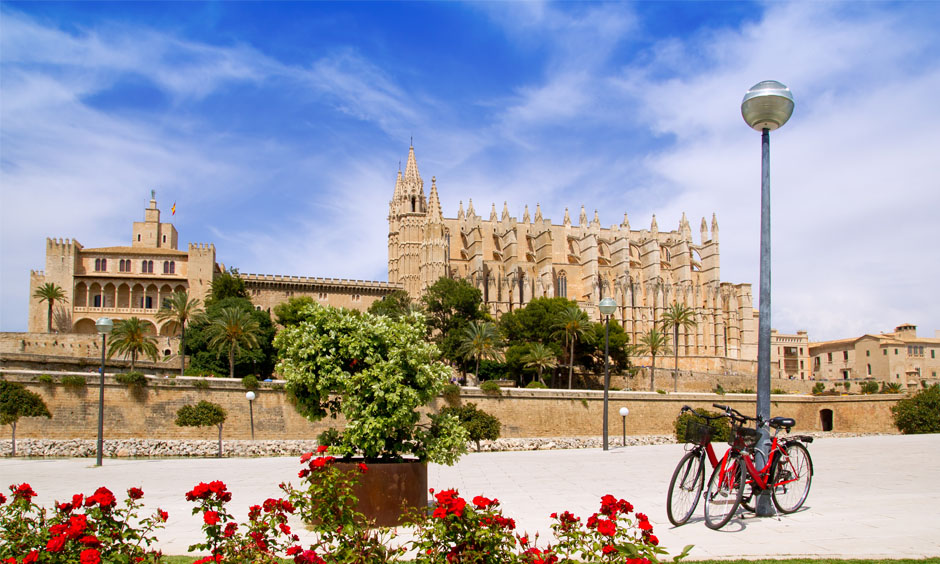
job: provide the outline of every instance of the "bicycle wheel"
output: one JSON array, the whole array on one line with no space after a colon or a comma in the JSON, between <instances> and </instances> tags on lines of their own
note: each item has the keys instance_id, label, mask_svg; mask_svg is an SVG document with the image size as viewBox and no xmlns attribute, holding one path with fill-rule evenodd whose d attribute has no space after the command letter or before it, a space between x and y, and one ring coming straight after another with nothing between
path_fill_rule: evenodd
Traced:
<instances>
[{"instance_id":1,"label":"bicycle wheel","mask_svg":"<svg viewBox=\"0 0 940 564\"><path fill-rule=\"evenodd\" d=\"M686 523L693 513L695 509L704 486L704 463L702 455L692 450L685 454L675 469L670 484L667 496L667 514L670 522L677 527Z\"/></svg>"},{"instance_id":2,"label":"bicycle wheel","mask_svg":"<svg viewBox=\"0 0 940 564\"><path fill-rule=\"evenodd\" d=\"M811 484L813 471L811 458L807 449L802 443L792 442L783 447L783 451L777 460L772 471L773 481L772 499L778 510L782 513L791 513L799 509L807 498Z\"/></svg>"},{"instance_id":3,"label":"bicycle wheel","mask_svg":"<svg viewBox=\"0 0 940 564\"><path fill-rule=\"evenodd\" d=\"M712 529L720 529L733 517L740 503L745 483L745 470L739 456L733 456L728 459L725 465L719 465L712 473L705 498L705 521L707 526Z\"/></svg>"}]
</instances>

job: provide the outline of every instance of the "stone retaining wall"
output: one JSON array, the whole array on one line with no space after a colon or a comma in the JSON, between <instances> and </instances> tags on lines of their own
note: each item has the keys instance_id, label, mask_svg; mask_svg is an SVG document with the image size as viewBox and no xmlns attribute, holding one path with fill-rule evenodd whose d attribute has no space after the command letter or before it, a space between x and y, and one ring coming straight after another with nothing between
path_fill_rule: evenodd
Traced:
<instances>
[{"instance_id":1,"label":"stone retaining wall","mask_svg":"<svg viewBox=\"0 0 940 564\"><path fill-rule=\"evenodd\" d=\"M249 404L240 380L187 378L149 378L149 385L139 391L118 383L108 374L105 385L105 439L211 440L217 437L217 429L177 427L173 423L176 411L183 405L208 400L222 405L229 414L222 431L224 439L249 439L251 435ZM501 396L488 395L476 388L463 388L461 402L472 402L501 420L503 438L596 437L602 432L603 392L590 390L504 389ZM889 409L903 395L838 396L772 395L772 414L796 418L798 432L823 431L826 418L831 417L833 432L896 433ZM70 389L58 383L40 383L37 373L3 371L3 378L22 382L30 389L41 395L53 414L53 418L23 418L17 425L18 438L75 439L94 439L97 435L99 375L85 373L87 386ZM683 405L709 409L716 402L730 405L745 413L754 413L756 397L752 394L731 394L689 393L667 394L619 391L610 393L608 425L610 436L620 436L622 424L619 409L626 406L630 411L626 424L627 435L670 435L675 417ZM342 427L342 421L327 419L313 423L299 415L289 401L279 381L258 388L252 407L255 437L259 440L312 440L329 426ZM436 410L447 404L440 397L429 407ZM54 379L59 382L63 375L57 374Z\"/></svg>"}]
</instances>

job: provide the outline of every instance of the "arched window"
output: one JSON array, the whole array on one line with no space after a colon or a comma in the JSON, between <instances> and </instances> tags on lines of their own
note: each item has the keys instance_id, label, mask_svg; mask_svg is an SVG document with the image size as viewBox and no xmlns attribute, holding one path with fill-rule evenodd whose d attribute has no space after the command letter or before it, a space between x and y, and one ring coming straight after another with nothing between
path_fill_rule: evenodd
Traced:
<instances>
[{"instance_id":1,"label":"arched window","mask_svg":"<svg viewBox=\"0 0 940 564\"><path fill-rule=\"evenodd\" d=\"M101 271L107 271L107 259L103 258L102 260L101 258Z\"/></svg>"},{"instance_id":2,"label":"arched window","mask_svg":"<svg viewBox=\"0 0 940 564\"><path fill-rule=\"evenodd\" d=\"M163 272L164 274L168 274L169 272L169 261L164 261L163 264Z\"/></svg>"},{"instance_id":3,"label":"arched window","mask_svg":"<svg viewBox=\"0 0 940 564\"><path fill-rule=\"evenodd\" d=\"M142 265L141 272L144 273L153 273L153 261L151 260L144 260L143 262L142 260Z\"/></svg>"},{"instance_id":4,"label":"arched window","mask_svg":"<svg viewBox=\"0 0 940 564\"><path fill-rule=\"evenodd\" d=\"M103 271L102 266L102 259L98 258L99 259L95 259L95 265L94 270L97 272Z\"/></svg>"},{"instance_id":5,"label":"arched window","mask_svg":"<svg viewBox=\"0 0 940 564\"><path fill-rule=\"evenodd\" d=\"M567 298L567 283L566 274L563 270L558 276L557 282L557 286L556 291L557 297Z\"/></svg>"},{"instance_id":6,"label":"arched window","mask_svg":"<svg viewBox=\"0 0 940 564\"><path fill-rule=\"evenodd\" d=\"M175 261L170 261L169 264L169 273L171 274L175 274Z\"/></svg>"}]
</instances>

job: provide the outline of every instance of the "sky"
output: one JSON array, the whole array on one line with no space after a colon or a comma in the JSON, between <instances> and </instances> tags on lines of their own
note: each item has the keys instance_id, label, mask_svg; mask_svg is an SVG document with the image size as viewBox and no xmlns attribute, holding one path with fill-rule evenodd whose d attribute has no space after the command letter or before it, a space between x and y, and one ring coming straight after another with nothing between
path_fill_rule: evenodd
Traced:
<instances>
[{"instance_id":1,"label":"sky","mask_svg":"<svg viewBox=\"0 0 940 564\"><path fill-rule=\"evenodd\" d=\"M435 175L445 216L455 218L460 201L487 217L492 204L521 218L525 204L560 224L567 207L575 220L582 205L605 226L619 224L627 212L633 229L648 228L654 213L661 231L675 229L685 211L697 242L700 218L718 215L722 281L751 284L757 309L760 218L760 136L741 119L740 104L746 89L765 79L789 85L797 104L790 122L771 134L772 248L772 326L784 333L807 330L811 341L853 337L913 322L923 338L940 331L940 249L938 243L940 132L940 3L936 2L590 2L384 2L36 3L1 2L0 18L0 331L25 331L30 269L44 269L46 237L77 239L85 248L129 245L132 221L141 221L152 190L181 243L215 243L218 262L248 272L387 281L387 214L397 172L413 143L426 190Z\"/></svg>"}]
</instances>

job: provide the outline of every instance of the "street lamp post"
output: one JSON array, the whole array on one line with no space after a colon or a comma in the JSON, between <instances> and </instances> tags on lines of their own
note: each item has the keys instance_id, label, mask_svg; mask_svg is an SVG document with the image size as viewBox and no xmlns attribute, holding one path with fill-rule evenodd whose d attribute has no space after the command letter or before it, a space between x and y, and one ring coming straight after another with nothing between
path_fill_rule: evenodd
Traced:
<instances>
[{"instance_id":1,"label":"street lamp post","mask_svg":"<svg viewBox=\"0 0 940 564\"><path fill-rule=\"evenodd\" d=\"M253 401L256 397L256 394L252 391L248 391L246 394L246 398L249 402L250 419L251 439L254 440L253 411Z\"/></svg>"},{"instance_id":2,"label":"street lamp post","mask_svg":"<svg viewBox=\"0 0 940 564\"><path fill-rule=\"evenodd\" d=\"M608 451L608 407L609 385L609 322L611 314L616 310L617 305L615 300L609 297L604 297L597 306L601 314L605 316L605 342L604 357L605 367L604 388L603 411L603 450Z\"/></svg>"},{"instance_id":3,"label":"street lamp post","mask_svg":"<svg viewBox=\"0 0 940 564\"><path fill-rule=\"evenodd\" d=\"M102 466L103 456L103 421L104 399L105 365L107 336L110 334L113 328L113 323L111 319L106 317L102 317L97 320L95 325L98 333L102 336L101 362L99 392L98 411L97 443L96 466Z\"/></svg>"},{"instance_id":4,"label":"street lamp post","mask_svg":"<svg viewBox=\"0 0 940 564\"><path fill-rule=\"evenodd\" d=\"M619 411L623 421L623 429L622 446L625 447L625 438L626 436L625 431L626 417L629 413L629 409L626 407L622 407Z\"/></svg>"},{"instance_id":5,"label":"street lamp post","mask_svg":"<svg viewBox=\"0 0 940 564\"><path fill-rule=\"evenodd\" d=\"M782 126L789 120L795 105L790 90L780 82L769 80L760 82L746 92L741 105L742 116L748 125L762 134L760 267L758 348L757 415L763 422L759 427L760 433L758 467L764 467L769 451L770 439L766 424L770 417L770 342L771 320L771 227L770 204L770 157L769 132ZM769 493L765 491L758 495L756 510L758 516L769 516L773 514Z\"/></svg>"}]
</instances>

